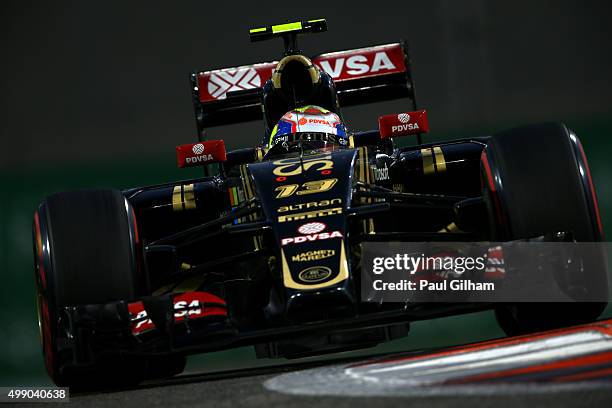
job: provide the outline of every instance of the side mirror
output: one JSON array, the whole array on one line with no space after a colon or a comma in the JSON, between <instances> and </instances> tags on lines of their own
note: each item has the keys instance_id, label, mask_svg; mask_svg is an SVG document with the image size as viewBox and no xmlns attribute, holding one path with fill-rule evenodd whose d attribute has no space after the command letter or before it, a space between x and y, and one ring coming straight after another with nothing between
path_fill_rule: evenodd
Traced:
<instances>
[{"instance_id":1,"label":"side mirror","mask_svg":"<svg viewBox=\"0 0 612 408\"><path fill-rule=\"evenodd\" d=\"M387 115L379 117L378 121L379 125L379 131L381 139L426 133L429 131L429 127L426 110L421 110L417 111Z\"/></svg>"},{"instance_id":2,"label":"side mirror","mask_svg":"<svg viewBox=\"0 0 612 408\"><path fill-rule=\"evenodd\" d=\"M191 167L223 162L227 160L226 148L223 140L212 140L195 143L182 145L176 147L177 160L177 164L179 168Z\"/></svg>"},{"instance_id":3,"label":"side mirror","mask_svg":"<svg viewBox=\"0 0 612 408\"><path fill-rule=\"evenodd\" d=\"M263 157L263 151L259 146L254 148L245 148L233 150L227 153L227 160L224 166L232 166L246 164L261 161Z\"/></svg>"}]
</instances>

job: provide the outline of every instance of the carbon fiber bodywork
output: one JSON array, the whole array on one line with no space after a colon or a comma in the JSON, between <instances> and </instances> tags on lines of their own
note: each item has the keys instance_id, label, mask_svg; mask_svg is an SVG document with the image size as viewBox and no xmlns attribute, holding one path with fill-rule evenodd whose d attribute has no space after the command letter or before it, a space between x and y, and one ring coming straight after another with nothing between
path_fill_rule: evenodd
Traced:
<instances>
[{"instance_id":1,"label":"carbon fiber bodywork","mask_svg":"<svg viewBox=\"0 0 612 408\"><path fill-rule=\"evenodd\" d=\"M487 238L487 217L480 199L480 155L487 139L477 139L391 150L386 145L307 152L273 157L268 160L245 163L246 152L231 154L216 176L170 184L125 190L124 194L134 210L141 245L139 261L148 276L148 296L100 305L67 306L60 321L64 328L66 347L74 350L74 365L86 365L107 353L138 354L191 353L254 344L260 357L293 357L370 346L407 334L408 321L478 309L486 305L365 304L360 302L360 245L365 241L396 240L470 240ZM228 313L193 319L180 319L170 312L177 295L193 292L213 294L221 300ZM146 320L154 324L144 334L134 328ZM138 315L131 306L140 301L146 314ZM355 140L365 140L372 135L356 135ZM215 302L196 306L215 307Z\"/></svg>"}]
</instances>

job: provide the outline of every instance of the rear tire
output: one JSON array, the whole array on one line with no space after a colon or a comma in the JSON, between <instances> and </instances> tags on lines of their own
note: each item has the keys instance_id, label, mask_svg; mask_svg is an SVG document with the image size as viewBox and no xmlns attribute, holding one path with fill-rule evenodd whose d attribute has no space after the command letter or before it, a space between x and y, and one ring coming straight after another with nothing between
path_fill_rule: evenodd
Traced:
<instances>
[{"instance_id":1,"label":"rear tire","mask_svg":"<svg viewBox=\"0 0 612 408\"><path fill-rule=\"evenodd\" d=\"M132 300L146 293L146 281L138 266L137 243L138 236L132 207L118 190L87 190L55 194L47 198L35 213L34 228L35 271L40 329L46 368L51 378L58 385L84 389L135 384L142 380L148 370L158 373L159 369L147 368L158 364L134 358L105 358L86 368L71 366L73 351L64 347L60 309L69 305L106 303L118 300ZM176 371L176 364L169 364L167 369L160 374Z\"/></svg>"},{"instance_id":2,"label":"rear tire","mask_svg":"<svg viewBox=\"0 0 612 408\"><path fill-rule=\"evenodd\" d=\"M482 160L485 200L491 216L493 229L492 234L493 240L502 241L533 237L558 231L569 231L578 242L602 242L603 237L595 193L593 189L588 166L578 138L562 124L549 123L513 129L493 136L483 151ZM601 314L607 303L598 302L576 303L528 303L506 304L496 309L496 316L499 324L508 335L523 334L593 321ZM605 270L594 268L588 280L590 293L607 294L607 278Z\"/></svg>"}]
</instances>

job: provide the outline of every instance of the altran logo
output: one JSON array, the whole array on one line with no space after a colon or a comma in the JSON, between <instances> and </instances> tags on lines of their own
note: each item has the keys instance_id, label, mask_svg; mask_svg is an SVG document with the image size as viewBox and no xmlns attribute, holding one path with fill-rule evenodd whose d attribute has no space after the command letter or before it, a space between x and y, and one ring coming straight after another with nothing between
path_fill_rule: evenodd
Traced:
<instances>
[{"instance_id":1,"label":"altran logo","mask_svg":"<svg viewBox=\"0 0 612 408\"><path fill-rule=\"evenodd\" d=\"M220 99L226 98L227 92L258 88L261 86L261 78L255 69L251 67L243 67L214 72L210 75L207 88L208 92L213 98Z\"/></svg>"},{"instance_id":2,"label":"altran logo","mask_svg":"<svg viewBox=\"0 0 612 408\"><path fill-rule=\"evenodd\" d=\"M326 224L319 222L310 222L312 223L308 223L304 224L298 228L298 232L302 234L314 234L318 233L322 231L326 228Z\"/></svg>"},{"instance_id":3,"label":"altran logo","mask_svg":"<svg viewBox=\"0 0 612 408\"><path fill-rule=\"evenodd\" d=\"M402 123L406 123L410 121L410 117L409 114L405 113L401 113L399 114L398 115L398 120Z\"/></svg>"},{"instance_id":4,"label":"altran logo","mask_svg":"<svg viewBox=\"0 0 612 408\"><path fill-rule=\"evenodd\" d=\"M198 155L203 153L205 148L204 149L204 145L200 143L196 144L192 147L192 149L193 153Z\"/></svg>"}]
</instances>

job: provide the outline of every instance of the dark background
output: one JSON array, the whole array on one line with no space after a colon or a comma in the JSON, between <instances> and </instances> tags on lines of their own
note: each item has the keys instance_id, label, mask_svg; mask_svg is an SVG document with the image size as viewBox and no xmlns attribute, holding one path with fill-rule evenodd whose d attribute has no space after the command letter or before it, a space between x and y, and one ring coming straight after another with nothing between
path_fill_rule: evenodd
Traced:
<instances>
[{"instance_id":1,"label":"dark background","mask_svg":"<svg viewBox=\"0 0 612 408\"><path fill-rule=\"evenodd\" d=\"M436 1L370 2L363 6L355 2L240 2L185 1L158 3L147 1L113 2L100 1L74 2L2 2L0 6L0 284L0 385L46 383L38 344L32 273L30 225L34 208L48 193L75 188L101 186L120 188L186 178L199 174L194 169L179 172L175 167L174 145L195 141L195 126L187 73L194 70L226 67L278 59L281 49L280 41L249 44L248 29L254 26L325 17L330 28L327 33L301 38L302 49L313 54L391 42L404 38L410 45L419 106L428 109L432 132L429 140L488 134L508 127L540 121L563 120L580 135L590 161L608 235L612 227L612 168L609 157L612 150L612 82L612 53L609 2L559 1ZM378 350L397 350L489 338L501 335L489 312L467 317L456 317L415 324L411 337ZM375 128L378 114L402 111L405 101L346 110L348 126L359 130ZM261 139L261 123L211 129L210 138L223 138L231 148L253 145ZM231 353L221 353L192 360L191 368L221 369L252 364L253 353L247 348Z\"/></svg>"}]
</instances>

